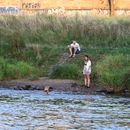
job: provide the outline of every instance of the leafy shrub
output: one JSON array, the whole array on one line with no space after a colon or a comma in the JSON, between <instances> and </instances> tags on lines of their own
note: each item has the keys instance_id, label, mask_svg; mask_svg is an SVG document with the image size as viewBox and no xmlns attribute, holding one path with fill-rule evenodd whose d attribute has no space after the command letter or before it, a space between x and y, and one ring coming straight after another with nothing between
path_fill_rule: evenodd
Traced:
<instances>
[{"instance_id":1,"label":"leafy shrub","mask_svg":"<svg viewBox=\"0 0 130 130\"><path fill-rule=\"evenodd\" d=\"M49 77L52 78L67 79L79 79L80 75L81 77L79 69L77 66L78 65L72 64L66 64L64 65L56 65L52 68L50 74L49 72Z\"/></svg>"},{"instance_id":2,"label":"leafy shrub","mask_svg":"<svg viewBox=\"0 0 130 130\"><path fill-rule=\"evenodd\" d=\"M0 80L2 80L4 76L4 72L6 64L5 60L2 58L0 58Z\"/></svg>"},{"instance_id":3,"label":"leafy shrub","mask_svg":"<svg viewBox=\"0 0 130 130\"><path fill-rule=\"evenodd\" d=\"M38 70L35 68L24 62L17 62L13 63L7 62L9 61L2 58L0 58L0 80L9 79L13 79L26 77L34 75L38 75Z\"/></svg>"},{"instance_id":4,"label":"leafy shrub","mask_svg":"<svg viewBox=\"0 0 130 130\"><path fill-rule=\"evenodd\" d=\"M124 84L127 89L130 90L130 66L125 74L124 79Z\"/></svg>"},{"instance_id":5,"label":"leafy shrub","mask_svg":"<svg viewBox=\"0 0 130 130\"><path fill-rule=\"evenodd\" d=\"M34 73L36 73L36 69L28 64L24 62L17 62L16 65L16 67L18 71L18 76L20 77L24 77L32 75Z\"/></svg>"},{"instance_id":6,"label":"leafy shrub","mask_svg":"<svg viewBox=\"0 0 130 130\"><path fill-rule=\"evenodd\" d=\"M129 67L130 70L130 65L128 64L129 60L129 56L123 55L124 54L120 54L118 55L109 55L105 57L104 58L103 60L97 63L96 68L96 72L98 76L99 81L104 85L108 87L110 87L114 88L115 91L119 91L123 89L124 89L125 85L125 82L123 81L128 80L125 78L129 78L125 76L127 73Z\"/></svg>"}]
</instances>

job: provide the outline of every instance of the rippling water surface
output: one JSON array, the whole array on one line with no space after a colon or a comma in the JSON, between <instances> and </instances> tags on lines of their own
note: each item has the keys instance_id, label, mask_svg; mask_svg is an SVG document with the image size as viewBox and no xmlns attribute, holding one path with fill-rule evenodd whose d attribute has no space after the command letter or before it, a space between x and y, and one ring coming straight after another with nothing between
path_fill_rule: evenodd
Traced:
<instances>
[{"instance_id":1,"label":"rippling water surface","mask_svg":"<svg viewBox=\"0 0 130 130\"><path fill-rule=\"evenodd\" d=\"M88 95L76 93L67 93L53 92L48 95L44 95L42 91L27 91L5 90L0 90L0 130L110 130L125 130L130 129L130 98L121 97L117 96L93 95Z\"/></svg>"}]
</instances>

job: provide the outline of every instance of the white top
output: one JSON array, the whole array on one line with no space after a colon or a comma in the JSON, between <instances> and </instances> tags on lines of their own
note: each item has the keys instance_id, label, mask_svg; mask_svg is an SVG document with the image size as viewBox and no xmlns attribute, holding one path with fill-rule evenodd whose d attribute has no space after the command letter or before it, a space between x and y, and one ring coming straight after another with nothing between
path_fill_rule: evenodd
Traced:
<instances>
[{"instance_id":1,"label":"white top","mask_svg":"<svg viewBox=\"0 0 130 130\"><path fill-rule=\"evenodd\" d=\"M79 50L80 52L80 47L78 43L73 44L73 42L70 46L74 48Z\"/></svg>"},{"instance_id":2,"label":"white top","mask_svg":"<svg viewBox=\"0 0 130 130\"><path fill-rule=\"evenodd\" d=\"M91 61L89 60L87 62L86 60L84 64L84 68L87 72L91 72Z\"/></svg>"}]
</instances>

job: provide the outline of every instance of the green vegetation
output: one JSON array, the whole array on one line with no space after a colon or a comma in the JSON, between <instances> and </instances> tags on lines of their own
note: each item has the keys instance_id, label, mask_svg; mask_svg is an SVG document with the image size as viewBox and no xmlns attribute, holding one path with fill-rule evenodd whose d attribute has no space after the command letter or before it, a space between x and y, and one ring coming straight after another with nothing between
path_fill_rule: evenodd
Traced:
<instances>
[{"instance_id":1,"label":"green vegetation","mask_svg":"<svg viewBox=\"0 0 130 130\"><path fill-rule=\"evenodd\" d=\"M31 77L35 75L36 76L38 76L38 70L33 67L30 65L24 62L20 61L18 62L14 61L12 62L11 60L11 62L7 60L5 60L2 58L0 58L0 80L9 79L16 79L26 77Z\"/></svg>"},{"instance_id":2,"label":"green vegetation","mask_svg":"<svg viewBox=\"0 0 130 130\"><path fill-rule=\"evenodd\" d=\"M50 71L49 76L50 78L54 78L67 79L77 79L77 80L82 76L77 65L75 64L67 64L63 65L57 65L53 66L52 70Z\"/></svg>"},{"instance_id":3,"label":"green vegetation","mask_svg":"<svg viewBox=\"0 0 130 130\"><path fill-rule=\"evenodd\" d=\"M121 72L122 66L118 66L115 57L122 57L122 54L128 62L130 58L130 18L128 17L123 18L121 17L102 18L96 17L79 17L81 16L68 17L48 16L44 14L37 14L39 15L27 16L0 16L0 54L2 65L4 61L3 69L1 66L0 78L1 80L6 79L10 79L26 77L32 80L40 76L48 76L48 75L52 78L62 78L77 79L82 80L83 57L86 53L91 56L92 62L92 73L91 77L93 82L95 83L99 82L103 85L120 89L124 88L126 85L130 90L129 81L127 78L130 74L129 67L124 67ZM72 40L76 40L80 43L82 51L80 55L76 56L76 58L66 61L63 65L58 65L59 61L63 54L67 52L67 46ZM112 66L114 70L108 69L111 65L109 61L109 57L113 57L112 63L116 64ZM96 69L101 68L100 72ZM106 73L103 71L107 69ZM116 70L114 67L117 65ZM112 80L111 77L115 77ZM18 72L16 71L19 67ZM112 71L114 73L112 76ZM125 65L128 66L128 64Z\"/></svg>"},{"instance_id":4,"label":"green vegetation","mask_svg":"<svg viewBox=\"0 0 130 130\"><path fill-rule=\"evenodd\" d=\"M96 70L98 77L99 81L104 85L108 87L110 87L114 88L115 91L120 91L129 85L128 82L130 80L128 76L127 78L126 76L130 69L130 59L128 59L127 55L120 54L118 55L109 55L105 57L104 58L102 61L98 62L96 66Z\"/></svg>"}]
</instances>

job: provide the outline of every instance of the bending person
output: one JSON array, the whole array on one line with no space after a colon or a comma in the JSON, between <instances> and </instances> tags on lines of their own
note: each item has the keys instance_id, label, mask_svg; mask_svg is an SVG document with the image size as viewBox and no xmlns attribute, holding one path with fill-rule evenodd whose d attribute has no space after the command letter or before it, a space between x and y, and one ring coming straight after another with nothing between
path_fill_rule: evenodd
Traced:
<instances>
[{"instance_id":1,"label":"bending person","mask_svg":"<svg viewBox=\"0 0 130 130\"><path fill-rule=\"evenodd\" d=\"M75 54L79 54L80 52L80 48L79 44L75 41L74 41L69 45L68 46L70 54L69 58L70 57L75 57Z\"/></svg>"}]
</instances>

